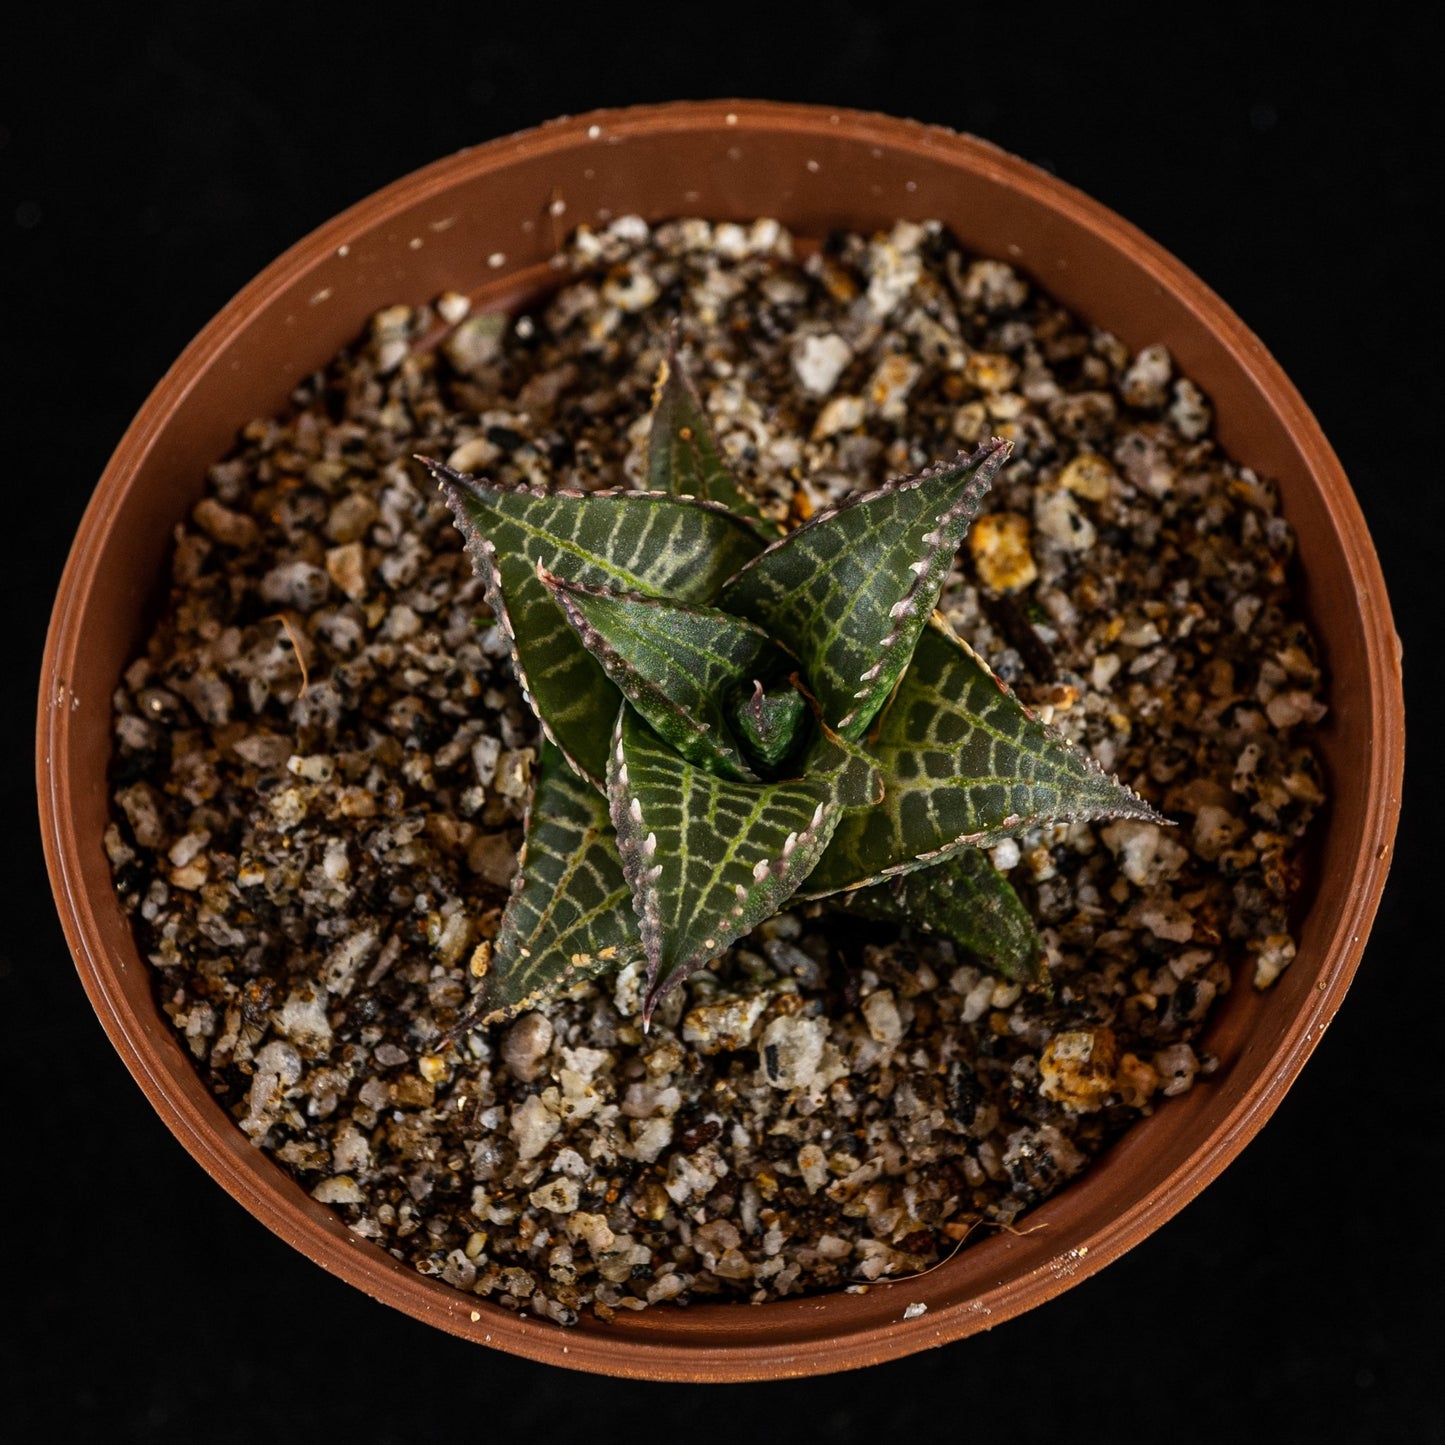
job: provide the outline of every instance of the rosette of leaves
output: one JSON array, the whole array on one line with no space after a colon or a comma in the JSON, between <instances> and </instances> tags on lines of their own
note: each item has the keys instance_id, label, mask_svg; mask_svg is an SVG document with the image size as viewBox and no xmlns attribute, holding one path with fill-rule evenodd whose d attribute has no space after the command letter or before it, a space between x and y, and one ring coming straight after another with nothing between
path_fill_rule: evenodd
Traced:
<instances>
[{"instance_id":1,"label":"rosette of leaves","mask_svg":"<svg viewBox=\"0 0 1445 1445\"><path fill-rule=\"evenodd\" d=\"M1156 816L1144 802L1028 711L934 611L957 550L1010 446L1002 440L855 497L785 533L769 522L733 475L673 351L652 414L648 489L589 493L504 487L426 462L443 488L544 735L518 873L481 987L477 1014L491 1021L537 1006L573 982L645 959L644 1021L668 991L791 901L813 900L942 933L1007 977L1036 978L1041 947L1025 907L982 850L1032 825L1065 820Z\"/></svg>"}]
</instances>

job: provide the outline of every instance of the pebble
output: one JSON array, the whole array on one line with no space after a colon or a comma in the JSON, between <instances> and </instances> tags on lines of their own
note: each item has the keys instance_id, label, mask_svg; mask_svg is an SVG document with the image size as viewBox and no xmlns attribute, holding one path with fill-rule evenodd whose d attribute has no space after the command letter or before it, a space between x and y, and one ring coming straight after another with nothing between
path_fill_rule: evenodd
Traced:
<instances>
[{"instance_id":1,"label":"pebble","mask_svg":"<svg viewBox=\"0 0 1445 1445\"><path fill-rule=\"evenodd\" d=\"M364 549L360 542L354 541L327 550L325 557L325 569L328 577L350 600L359 601L366 596L367 589Z\"/></svg>"},{"instance_id":2,"label":"pebble","mask_svg":"<svg viewBox=\"0 0 1445 1445\"><path fill-rule=\"evenodd\" d=\"M871 994L862 1001L862 1011L870 1035L876 1042L888 1045L896 1044L903 1036L904 1028L894 996L890 990L884 989Z\"/></svg>"},{"instance_id":3,"label":"pebble","mask_svg":"<svg viewBox=\"0 0 1445 1445\"><path fill-rule=\"evenodd\" d=\"M819 413L811 434L811 439L815 442L824 441L844 431L851 431L862 423L865 413L865 404L860 396L844 394L831 398Z\"/></svg>"},{"instance_id":4,"label":"pebble","mask_svg":"<svg viewBox=\"0 0 1445 1445\"><path fill-rule=\"evenodd\" d=\"M560 1117L548 1109L540 1096L530 1094L512 1114L510 1122L511 1133L516 1145L518 1160L524 1163L537 1157L555 1137L561 1127Z\"/></svg>"},{"instance_id":5,"label":"pebble","mask_svg":"<svg viewBox=\"0 0 1445 1445\"><path fill-rule=\"evenodd\" d=\"M1117 820L1100 827L1099 835L1116 857L1121 871L1130 882L1141 888L1147 888L1176 877L1188 858L1188 851L1170 835L1170 830L1156 824L1133 820Z\"/></svg>"},{"instance_id":6,"label":"pebble","mask_svg":"<svg viewBox=\"0 0 1445 1445\"><path fill-rule=\"evenodd\" d=\"M360 541L378 516L378 509L374 501L363 493L352 491L336 502L329 512L325 529L327 537L339 546Z\"/></svg>"},{"instance_id":7,"label":"pebble","mask_svg":"<svg viewBox=\"0 0 1445 1445\"><path fill-rule=\"evenodd\" d=\"M517 871L517 848L511 838L504 834L485 834L475 838L468 848L467 859L469 868L474 872L498 888L508 888Z\"/></svg>"},{"instance_id":8,"label":"pebble","mask_svg":"<svg viewBox=\"0 0 1445 1445\"><path fill-rule=\"evenodd\" d=\"M1113 467L1105 458L1088 451L1080 451L1068 462L1060 476L1060 482L1064 488L1087 501L1097 503L1105 501L1117 485L1118 477Z\"/></svg>"},{"instance_id":9,"label":"pebble","mask_svg":"<svg viewBox=\"0 0 1445 1445\"><path fill-rule=\"evenodd\" d=\"M1040 488L1035 492L1034 521L1038 534L1068 552L1087 552L1093 548L1097 539L1096 528L1081 512L1071 491Z\"/></svg>"},{"instance_id":10,"label":"pebble","mask_svg":"<svg viewBox=\"0 0 1445 1445\"><path fill-rule=\"evenodd\" d=\"M1040 1057L1041 1093L1079 1112L1091 1112L1100 1108L1114 1088L1115 1080L1116 1045L1113 1033L1106 1028L1060 1032L1050 1040Z\"/></svg>"},{"instance_id":11,"label":"pebble","mask_svg":"<svg viewBox=\"0 0 1445 1445\"><path fill-rule=\"evenodd\" d=\"M743 1049L753 1041L760 1021L769 1003L769 995L760 992L747 995L727 995L711 999L692 1008L682 1019L682 1038L701 1053L709 1055Z\"/></svg>"},{"instance_id":12,"label":"pebble","mask_svg":"<svg viewBox=\"0 0 1445 1445\"><path fill-rule=\"evenodd\" d=\"M484 313L469 318L457 325L443 344L443 349L449 361L464 375L475 376L500 358L502 339L507 330L508 322L506 316L493 313Z\"/></svg>"},{"instance_id":13,"label":"pebble","mask_svg":"<svg viewBox=\"0 0 1445 1445\"><path fill-rule=\"evenodd\" d=\"M1295 956L1296 944L1288 934L1280 933L1267 936L1257 951L1255 959L1254 985L1258 988L1266 988L1273 984Z\"/></svg>"},{"instance_id":14,"label":"pebble","mask_svg":"<svg viewBox=\"0 0 1445 1445\"><path fill-rule=\"evenodd\" d=\"M262 579L260 589L263 600L277 607L291 607L303 612L313 612L326 598L331 583L325 571L304 561L290 561L271 569Z\"/></svg>"},{"instance_id":15,"label":"pebble","mask_svg":"<svg viewBox=\"0 0 1445 1445\"><path fill-rule=\"evenodd\" d=\"M1161 1082L1162 1092L1166 1097L1185 1093L1192 1085L1199 1068L1199 1061L1189 1043L1177 1043L1156 1053L1153 1059L1153 1066Z\"/></svg>"},{"instance_id":16,"label":"pebble","mask_svg":"<svg viewBox=\"0 0 1445 1445\"><path fill-rule=\"evenodd\" d=\"M1166 403L1168 386L1172 376L1172 359L1166 347L1161 344L1154 344L1141 349L1121 379L1120 388L1123 398L1128 405L1145 410L1157 410Z\"/></svg>"},{"instance_id":17,"label":"pebble","mask_svg":"<svg viewBox=\"0 0 1445 1445\"><path fill-rule=\"evenodd\" d=\"M308 986L289 994L276 1020L278 1030L299 1047L311 1053L324 1053L332 1043L332 1031L324 998Z\"/></svg>"},{"instance_id":18,"label":"pebble","mask_svg":"<svg viewBox=\"0 0 1445 1445\"><path fill-rule=\"evenodd\" d=\"M969 382L985 393L998 393L1007 392L1014 386L1019 374L1019 367L1008 355L976 351L969 355L964 368L964 375Z\"/></svg>"},{"instance_id":19,"label":"pebble","mask_svg":"<svg viewBox=\"0 0 1445 1445\"><path fill-rule=\"evenodd\" d=\"M866 393L869 404L879 417L888 420L901 420L906 414L907 397L923 372L921 365L910 357L899 353L893 353L880 361L868 384Z\"/></svg>"},{"instance_id":20,"label":"pebble","mask_svg":"<svg viewBox=\"0 0 1445 1445\"><path fill-rule=\"evenodd\" d=\"M528 1199L534 1208L542 1209L554 1214L571 1214L578 1208L580 1194L577 1181L567 1178L556 1178L529 1193Z\"/></svg>"},{"instance_id":21,"label":"pebble","mask_svg":"<svg viewBox=\"0 0 1445 1445\"><path fill-rule=\"evenodd\" d=\"M256 523L248 516L231 510L208 496L197 503L192 513L194 522L216 541L238 549L249 549L257 544L260 533Z\"/></svg>"},{"instance_id":22,"label":"pebble","mask_svg":"<svg viewBox=\"0 0 1445 1445\"><path fill-rule=\"evenodd\" d=\"M320 1182L312 1190L312 1197L321 1203L333 1206L362 1206L366 1201L366 1195L356 1180L346 1175L337 1175Z\"/></svg>"},{"instance_id":23,"label":"pebble","mask_svg":"<svg viewBox=\"0 0 1445 1445\"><path fill-rule=\"evenodd\" d=\"M1213 411L1205 396L1191 380L1181 377L1173 383L1173 398L1168 411L1169 420L1177 432L1187 441L1196 441L1206 435L1213 423Z\"/></svg>"},{"instance_id":24,"label":"pebble","mask_svg":"<svg viewBox=\"0 0 1445 1445\"><path fill-rule=\"evenodd\" d=\"M831 393L842 373L853 359L853 350L842 337L834 333L821 335L804 335L793 349L793 370L802 388L812 396L823 397Z\"/></svg>"},{"instance_id":25,"label":"pebble","mask_svg":"<svg viewBox=\"0 0 1445 1445\"><path fill-rule=\"evenodd\" d=\"M816 1193L828 1184L830 1178L827 1157L820 1145L809 1143L798 1150L797 1161L798 1169L810 1194Z\"/></svg>"},{"instance_id":26,"label":"pebble","mask_svg":"<svg viewBox=\"0 0 1445 1445\"><path fill-rule=\"evenodd\" d=\"M450 325L454 326L463 320L469 313L471 304L469 298L464 294L454 291L447 291L437 298L435 308L443 321Z\"/></svg>"},{"instance_id":27,"label":"pebble","mask_svg":"<svg viewBox=\"0 0 1445 1445\"><path fill-rule=\"evenodd\" d=\"M495 775L495 787L502 796L517 799L525 799L530 789L532 766L536 758L536 752L533 747L505 751L498 758Z\"/></svg>"},{"instance_id":28,"label":"pebble","mask_svg":"<svg viewBox=\"0 0 1445 1445\"><path fill-rule=\"evenodd\" d=\"M827 1020L794 1016L783 1016L773 1020L764 1031L760 1041L759 1054L764 1076L774 1088L788 1090L805 1090L810 1086L819 1069L828 1032Z\"/></svg>"},{"instance_id":29,"label":"pebble","mask_svg":"<svg viewBox=\"0 0 1445 1445\"><path fill-rule=\"evenodd\" d=\"M869 279L866 295L868 313L876 320L884 320L911 294L922 273L922 262L918 247L923 235L923 230L914 223L899 222L888 236L875 238L869 245Z\"/></svg>"},{"instance_id":30,"label":"pebble","mask_svg":"<svg viewBox=\"0 0 1445 1445\"><path fill-rule=\"evenodd\" d=\"M980 579L984 585L997 592L1021 591L1037 580L1038 570L1030 549L1031 531L1028 519L1019 513L997 512L983 515L974 522L967 536L968 546Z\"/></svg>"}]
</instances>

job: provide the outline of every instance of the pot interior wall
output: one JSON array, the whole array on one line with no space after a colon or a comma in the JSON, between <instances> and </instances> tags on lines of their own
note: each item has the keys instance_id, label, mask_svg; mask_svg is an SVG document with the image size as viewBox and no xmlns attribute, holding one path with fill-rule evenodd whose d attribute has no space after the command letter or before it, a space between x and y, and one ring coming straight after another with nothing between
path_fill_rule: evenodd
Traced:
<instances>
[{"instance_id":1,"label":"pot interior wall","mask_svg":"<svg viewBox=\"0 0 1445 1445\"><path fill-rule=\"evenodd\" d=\"M926 1301L941 1340L1018 1313L1129 1246L1181 1204L1274 1104L1260 1080L1323 983L1361 836L1367 833L1368 768L1345 766L1371 750L1372 679L1356 584L1337 530L1337 507L1310 479L1317 466L1259 382L1264 353L1242 327L1223 335L1202 323L1196 304L1163 285L1147 243L1123 245L1082 197L1073 215L1043 203L1073 194L982 144L880 119L790 108L715 105L600 116L547 128L444 161L343 216L297 247L232 303L169 373L109 467L73 555L53 636L49 688L50 798L61 840L51 858L74 915L66 924L102 1021L173 1129L247 1206L322 1263L412 1313L525 1354L613 1372L708 1374L713 1351L729 1349L732 1375L814 1371L904 1352L933 1337L889 1343L905 1302ZM1266 996L1237 986L1212 1024L1208 1041L1225 1062L1219 1076L1134 1128L1099 1166L1028 1218L1045 1230L984 1240L925 1278L860 1294L775 1304L652 1310L608 1328L588 1324L568 1334L477 1304L421 1278L355 1238L246 1142L212 1101L154 1006L150 978L115 899L100 841L106 822L111 690L141 637L147 598L165 568L173 527L199 495L206 466L228 449L239 424L282 408L293 382L329 359L380 306L459 289L507 302L543 283L547 260L568 228L633 211L653 220L684 214L743 220L774 214L802 236L937 217L975 251L1011 260L1069 307L1135 346L1162 340L1215 403L1221 441L1234 456L1279 480L1308 583L1306 602L1330 669L1332 714L1322 739L1333 794L1328 830L1311 887L1298 961ZM282 1208L299 1208L311 1222L312 1239L282 1227Z\"/></svg>"}]
</instances>

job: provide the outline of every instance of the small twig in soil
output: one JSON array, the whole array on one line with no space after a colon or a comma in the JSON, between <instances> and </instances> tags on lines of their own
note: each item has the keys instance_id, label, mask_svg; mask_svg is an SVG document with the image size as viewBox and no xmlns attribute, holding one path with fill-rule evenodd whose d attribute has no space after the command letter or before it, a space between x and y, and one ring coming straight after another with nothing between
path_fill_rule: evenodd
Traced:
<instances>
[{"instance_id":1,"label":"small twig in soil","mask_svg":"<svg viewBox=\"0 0 1445 1445\"><path fill-rule=\"evenodd\" d=\"M292 646L296 656L301 675L301 685L297 695L298 700L305 695L309 685L309 670L301 647L299 638L290 620L285 613L277 613L266 618L265 620L279 622Z\"/></svg>"},{"instance_id":2,"label":"small twig in soil","mask_svg":"<svg viewBox=\"0 0 1445 1445\"><path fill-rule=\"evenodd\" d=\"M979 1219L969 1225L968 1230L956 1242L953 1248L932 1265L913 1273L880 1279L871 1283L892 1285L916 1280L944 1266L961 1250L976 1228L984 1225L1007 1232L1019 1238L1049 1227L1046 1220L1023 1230L1005 1222Z\"/></svg>"},{"instance_id":3,"label":"small twig in soil","mask_svg":"<svg viewBox=\"0 0 1445 1445\"><path fill-rule=\"evenodd\" d=\"M1048 1221L1044 1221L1024 1229L1019 1228L1001 1221L990 1221L991 1226L1009 1233L1017 1237L1024 1237L1049 1227Z\"/></svg>"}]
</instances>

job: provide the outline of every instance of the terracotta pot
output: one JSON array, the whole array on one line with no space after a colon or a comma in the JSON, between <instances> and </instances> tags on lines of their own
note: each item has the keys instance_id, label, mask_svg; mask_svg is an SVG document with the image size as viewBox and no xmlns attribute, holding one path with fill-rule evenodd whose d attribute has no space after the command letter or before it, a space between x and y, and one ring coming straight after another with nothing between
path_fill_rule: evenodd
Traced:
<instances>
[{"instance_id":1,"label":"terracotta pot","mask_svg":"<svg viewBox=\"0 0 1445 1445\"><path fill-rule=\"evenodd\" d=\"M733 1380L826 1372L883 1360L988 1328L1049 1298L1113 1260L1173 1215L1226 1166L1273 1112L1340 1004L1358 962L1384 881L1397 819L1404 739L1399 652L1377 559L1342 469L1303 401L1255 336L1185 268L1118 217L1056 180L978 140L887 117L754 102L711 102L600 112L483 145L433 165L367 199L300 242L240 293L185 351L139 412L100 481L65 570L50 629L39 709L38 775L45 844L59 910L86 989L111 1039L162 1118L206 1169L262 1222L326 1268L416 1318L519 1355L609 1374L693 1380ZM566 228L627 212L737 219L776 215L799 235L888 226L899 217L942 219L971 250L1012 260L1077 313L1137 347L1160 340L1213 399L1222 446L1281 485L1284 511L1296 530L1303 604L1324 651L1332 709L1320 741L1331 789L1294 962L1271 992L1233 989L1210 1023L1206 1043L1223 1061L1217 1076L1140 1123L1078 1180L1028 1217L1048 1229L984 1239L932 1272L901 1285L767 1304L663 1308L567 1331L461 1295L360 1239L250 1144L210 1096L158 1009L103 855L112 689L140 641L174 526L199 496L207 464L226 451L239 424L280 409L293 382L331 357L382 304L427 301L449 287L500 299L535 287ZM928 1311L904 1322L910 1302Z\"/></svg>"}]
</instances>

